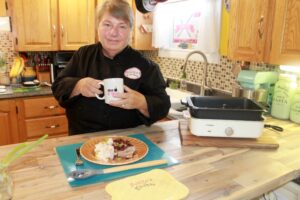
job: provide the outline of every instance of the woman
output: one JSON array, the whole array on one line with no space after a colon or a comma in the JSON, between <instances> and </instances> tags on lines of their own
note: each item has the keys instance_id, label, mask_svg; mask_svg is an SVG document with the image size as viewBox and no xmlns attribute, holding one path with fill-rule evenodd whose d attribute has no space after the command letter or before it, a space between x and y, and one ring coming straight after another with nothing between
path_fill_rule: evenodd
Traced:
<instances>
[{"instance_id":1,"label":"woman","mask_svg":"<svg viewBox=\"0 0 300 200\"><path fill-rule=\"evenodd\" d=\"M61 106L65 108L68 120L70 134L76 134L106 130L134 127L138 125L144 124L148 126L167 115L170 107L170 100L165 90L166 85L158 65L143 56L142 54L128 46L133 25L133 14L129 4L126 0L106 0L97 11L97 28L99 43L82 47L76 52L66 67L59 75L53 84L52 89L54 96L59 102ZM106 78L114 78L119 77L124 79L124 93L118 93L114 96L121 99L108 104L95 98L95 94L101 94L103 93L99 86L99 82Z\"/></svg>"}]
</instances>

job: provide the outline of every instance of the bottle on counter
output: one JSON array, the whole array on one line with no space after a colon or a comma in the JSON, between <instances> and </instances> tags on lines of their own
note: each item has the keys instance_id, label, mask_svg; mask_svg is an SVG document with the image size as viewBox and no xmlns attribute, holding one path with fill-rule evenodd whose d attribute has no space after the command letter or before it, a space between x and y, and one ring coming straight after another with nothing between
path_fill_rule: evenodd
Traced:
<instances>
[{"instance_id":1,"label":"bottle on counter","mask_svg":"<svg viewBox=\"0 0 300 200\"><path fill-rule=\"evenodd\" d=\"M289 119L290 115L290 109L292 98L295 92L297 85L297 79L296 75L290 74L280 74L279 77L279 81L275 84L274 93L272 101L271 115L276 118L283 119Z\"/></svg>"},{"instance_id":2,"label":"bottle on counter","mask_svg":"<svg viewBox=\"0 0 300 200\"><path fill-rule=\"evenodd\" d=\"M294 95L293 96L291 101L290 114L290 120L296 123L299 123L300 125L300 81L298 81L298 85Z\"/></svg>"}]
</instances>

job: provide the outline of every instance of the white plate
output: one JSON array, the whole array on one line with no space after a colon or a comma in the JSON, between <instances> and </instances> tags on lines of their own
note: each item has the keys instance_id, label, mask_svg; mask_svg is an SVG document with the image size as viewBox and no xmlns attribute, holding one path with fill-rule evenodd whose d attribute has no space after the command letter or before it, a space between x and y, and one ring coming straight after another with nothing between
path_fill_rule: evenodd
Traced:
<instances>
[{"instance_id":1,"label":"white plate","mask_svg":"<svg viewBox=\"0 0 300 200\"><path fill-rule=\"evenodd\" d=\"M22 83L24 87L25 86L27 87L38 86L39 84L39 82L29 81L24 82Z\"/></svg>"},{"instance_id":2,"label":"white plate","mask_svg":"<svg viewBox=\"0 0 300 200\"><path fill-rule=\"evenodd\" d=\"M143 158L147 155L148 151L148 146L142 141L138 139L130 137L124 136L100 136L91 139L87 141L81 146L80 151L82 157L91 162L96 164L105 165L122 165L132 163L137 161ZM100 142L106 141L110 138L115 139L121 138L121 139L129 141L131 144L135 146L136 150L136 151L133 158L127 159L113 160L105 161L96 159L94 151L95 145L99 143Z\"/></svg>"}]
</instances>

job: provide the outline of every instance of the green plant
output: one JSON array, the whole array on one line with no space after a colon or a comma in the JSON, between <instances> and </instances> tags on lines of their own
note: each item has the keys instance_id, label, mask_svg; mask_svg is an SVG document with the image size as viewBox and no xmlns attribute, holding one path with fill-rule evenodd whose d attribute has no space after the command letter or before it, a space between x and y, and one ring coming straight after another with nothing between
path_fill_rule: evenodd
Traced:
<instances>
[{"instance_id":1,"label":"green plant","mask_svg":"<svg viewBox=\"0 0 300 200\"><path fill-rule=\"evenodd\" d=\"M0 69L1 71L6 70L6 59L4 53L1 53L0 51Z\"/></svg>"},{"instance_id":2,"label":"green plant","mask_svg":"<svg viewBox=\"0 0 300 200\"><path fill-rule=\"evenodd\" d=\"M175 81L171 81L169 84L169 87L172 89L178 89L179 87L179 83L180 85L179 81L173 80Z\"/></svg>"}]
</instances>

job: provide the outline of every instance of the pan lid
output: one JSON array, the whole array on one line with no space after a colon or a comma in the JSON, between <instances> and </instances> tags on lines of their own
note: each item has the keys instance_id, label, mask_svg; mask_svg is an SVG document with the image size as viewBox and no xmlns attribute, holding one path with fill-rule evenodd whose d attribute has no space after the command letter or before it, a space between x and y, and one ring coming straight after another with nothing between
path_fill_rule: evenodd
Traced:
<instances>
[{"instance_id":1,"label":"pan lid","mask_svg":"<svg viewBox=\"0 0 300 200\"><path fill-rule=\"evenodd\" d=\"M139 11L143 13L145 13L152 12L157 3L164 2L168 0L135 0L136 6Z\"/></svg>"}]
</instances>

